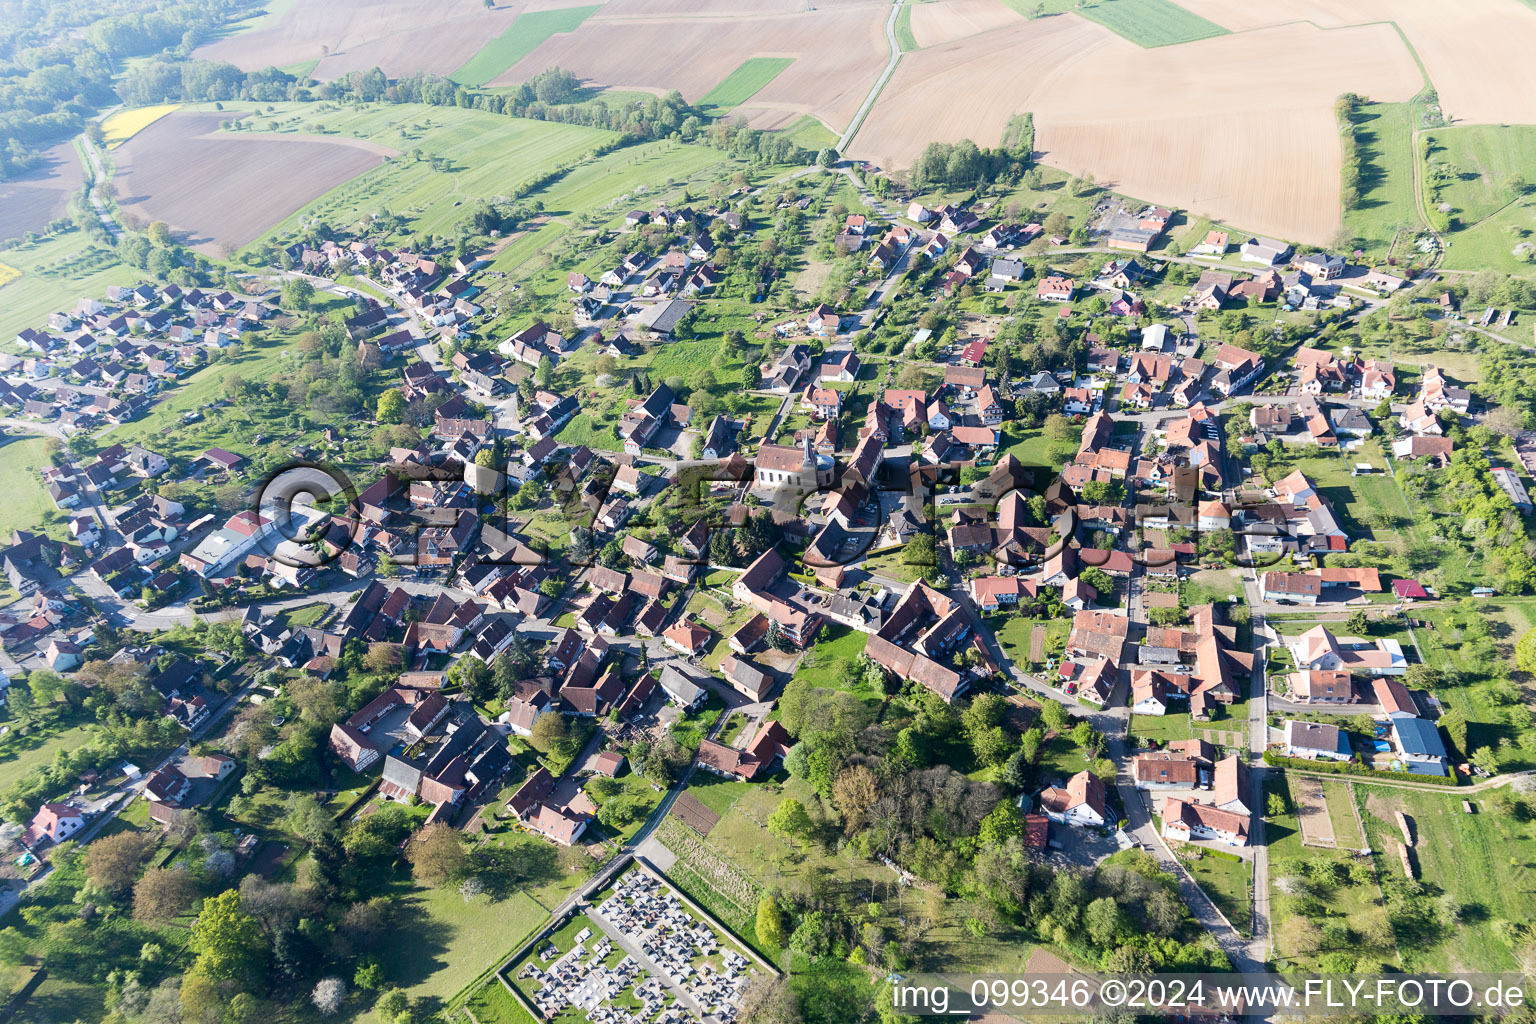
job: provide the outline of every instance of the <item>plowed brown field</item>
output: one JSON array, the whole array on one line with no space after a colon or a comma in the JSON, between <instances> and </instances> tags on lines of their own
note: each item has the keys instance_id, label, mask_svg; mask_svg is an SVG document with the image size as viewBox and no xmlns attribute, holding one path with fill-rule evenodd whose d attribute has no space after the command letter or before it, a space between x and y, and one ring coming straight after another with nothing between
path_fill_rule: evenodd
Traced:
<instances>
[{"instance_id":1,"label":"plowed brown field","mask_svg":"<svg viewBox=\"0 0 1536 1024\"><path fill-rule=\"evenodd\" d=\"M912 4L911 23L914 36L919 46L925 47L938 45L976 34L1014 26L1024 21L1022 16L998 0L937 0L931 3Z\"/></svg>"},{"instance_id":2,"label":"plowed brown field","mask_svg":"<svg viewBox=\"0 0 1536 1024\"><path fill-rule=\"evenodd\" d=\"M689 100L699 99L749 57L792 57L796 61L752 98L752 108L813 113L837 129L847 125L882 69L889 54L883 29L890 5L863 3L820 7L810 12L729 17L703 16L615 17L612 7L597 13L571 34L552 37L493 84L515 84L554 64L599 85L621 88L676 88ZM699 10L728 11L718 0Z\"/></svg>"},{"instance_id":3,"label":"plowed brown field","mask_svg":"<svg viewBox=\"0 0 1536 1024\"><path fill-rule=\"evenodd\" d=\"M1482 123L1534 123L1536 114L1536 10L1518 0L1367 0L1343 5L1324 0L1280 0L1259 4L1233 0L1180 0L1185 7L1230 29L1238 30L1304 20L1328 27L1394 20L1421 56L1447 115L1454 119Z\"/></svg>"},{"instance_id":4,"label":"plowed brown field","mask_svg":"<svg viewBox=\"0 0 1536 1024\"><path fill-rule=\"evenodd\" d=\"M1119 190L1259 231L1303 241L1327 242L1339 228L1340 148L1332 110L1337 95L1350 90L1384 101L1406 100L1421 87L1418 69L1390 25L1327 30L1296 24L1147 50L1072 15L1042 19L906 55L852 146L850 155L895 168L908 165L929 139L952 141L968 137L984 145L997 145L1011 114L1033 111L1041 160L1073 173L1088 173Z\"/></svg>"},{"instance_id":5,"label":"plowed brown field","mask_svg":"<svg viewBox=\"0 0 1536 1024\"><path fill-rule=\"evenodd\" d=\"M81 185L83 178L81 166L72 144L66 141L42 152L39 165L26 175L0 183L0 240L19 238L30 232L42 232L49 222L64 215L70 197Z\"/></svg>"},{"instance_id":6,"label":"plowed brown field","mask_svg":"<svg viewBox=\"0 0 1536 1024\"><path fill-rule=\"evenodd\" d=\"M522 11L581 5L584 0L505 0L488 10L480 0L298 0L271 25L216 41L195 51L195 57L227 61L247 70L319 60L313 76L326 81L353 71L380 66L391 79L418 73L450 74L509 26Z\"/></svg>"},{"instance_id":7,"label":"plowed brown field","mask_svg":"<svg viewBox=\"0 0 1536 1024\"><path fill-rule=\"evenodd\" d=\"M393 150L362 140L340 137L241 135L219 132L218 124L230 114L177 112L158 121L116 150L118 202L124 211L148 221L163 220L189 244L207 251L221 244L244 245L320 195L381 163Z\"/></svg>"}]
</instances>

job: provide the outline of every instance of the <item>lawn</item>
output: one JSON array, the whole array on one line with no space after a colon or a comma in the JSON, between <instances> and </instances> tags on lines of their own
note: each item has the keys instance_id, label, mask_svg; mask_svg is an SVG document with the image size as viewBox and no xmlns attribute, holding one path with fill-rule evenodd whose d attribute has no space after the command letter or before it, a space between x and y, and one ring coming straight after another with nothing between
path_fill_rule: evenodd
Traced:
<instances>
[{"instance_id":1,"label":"lawn","mask_svg":"<svg viewBox=\"0 0 1536 1024\"><path fill-rule=\"evenodd\" d=\"M553 35L572 32L602 5L542 11L530 11L519 15L509 27L488 43L449 77L454 81L471 87L483 86L502 75Z\"/></svg>"},{"instance_id":2,"label":"lawn","mask_svg":"<svg viewBox=\"0 0 1536 1024\"><path fill-rule=\"evenodd\" d=\"M691 781L687 792L717 814L723 817L742 796L754 788L754 784L730 780L705 772L696 772Z\"/></svg>"},{"instance_id":3,"label":"lawn","mask_svg":"<svg viewBox=\"0 0 1536 1024\"><path fill-rule=\"evenodd\" d=\"M1142 743L1155 741L1166 746L1167 742L1192 738L1190 715L1186 712L1157 715L1134 714L1130 716L1128 733Z\"/></svg>"},{"instance_id":4,"label":"lawn","mask_svg":"<svg viewBox=\"0 0 1536 1024\"><path fill-rule=\"evenodd\" d=\"M1344 227L1362 248L1384 254L1401 226L1421 227L1414 191L1415 157L1413 149L1413 109L1410 103L1368 103L1363 106L1355 124L1355 134L1361 161L1359 201L1344 212Z\"/></svg>"},{"instance_id":5,"label":"lawn","mask_svg":"<svg viewBox=\"0 0 1536 1024\"><path fill-rule=\"evenodd\" d=\"M1244 592L1240 571L1223 569L1219 570L1201 570L1182 581L1182 594L1185 606L1190 608L1213 602L1225 602L1235 594L1241 601Z\"/></svg>"},{"instance_id":6,"label":"lawn","mask_svg":"<svg viewBox=\"0 0 1536 1024\"><path fill-rule=\"evenodd\" d=\"M1360 849L1363 843L1360 826L1355 817L1354 801L1350 784L1342 781L1323 781L1322 786L1337 845L1341 849Z\"/></svg>"},{"instance_id":7,"label":"lawn","mask_svg":"<svg viewBox=\"0 0 1536 1024\"><path fill-rule=\"evenodd\" d=\"M1515 246L1527 240L1536 227L1536 197L1527 196L1519 202L1505 208L1473 226L1456 229L1447 236L1447 247L1444 263L1445 269L1477 271L1488 269L1515 275L1530 276L1533 266L1514 252Z\"/></svg>"},{"instance_id":8,"label":"lawn","mask_svg":"<svg viewBox=\"0 0 1536 1024\"><path fill-rule=\"evenodd\" d=\"M397 928L397 937L380 956L387 975L412 997L447 1001L487 969L496 965L545 922L551 908L567 895L575 884L559 883L539 889L521 889L500 902L482 896L466 902L454 887L420 889L403 882L390 900L403 921Z\"/></svg>"},{"instance_id":9,"label":"lawn","mask_svg":"<svg viewBox=\"0 0 1536 1024\"><path fill-rule=\"evenodd\" d=\"M816 845L790 846L766 829L765 821L782 799L790 796L809 804L817 799L807 783L789 777L782 785L752 786L742 793L706 840L700 841L704 849L746 875L762 889L800 892L811 877L819 875L827 893L862 903L877 902L884 908L878 922L894 933L902 928L901 918L917 914L923 906L924 893L901 885L892 870L859 856L847 845L830 851ZM914 970L946 970L984 972L1021 972L1033 951L1033 945L1008 932L982 926L973 932L968 920L974 913L974 904L956 899L947 901L944 924L927 933L922 961L912 965ZM677 881L676 867L668 874Z\"/></svg>"},{"instance_id":10,"label":"lawn","mask_svg":"<svg viewBox=\"0 0 1536 1024\"><path fill-rule=\"evenodd\" d=\"M566 274L578 270L595 279L617 262L629 238L618 238L608 247L594 245L590 236L572 225L579 223L618 226L628 209L637 203L648 207L680 197L685 187L731 159L719 150L667 140L623 147L596 160L578 164L568 173L535 194L544 207L544 217L553 218L519 234L491 260L491 272L508 271L518 278L519 301L564 301ZM488 298L494 298L499 290L493 287Z\"/></svg>"},{"instance_id":11,"label":"lawn","mask_svg":"<svg viewBox=\"0 0 1536 1024\"><path fill-rule=\"evenodd\" d=\"M1010 453L1024 465L1058 470L1075 456L1081 437L1081 426L1074 426L1068 436L1059 440L1054 440L1046 437L1043 430L1026 430L1009 424L1004 426L998 458ZM1049 480L1041 480L1039 486L1043 487Z\"/></svg>"},{"instance_id":12,"label":"lawn","mask_svg":"<svg viewBox=\"0 0 1536 1024\"><path fill-rule=\"evenodd\" d=\"M700 99L698 107L723 113L745 102L764 88L793 63L795 58L773 57L752 57L745 61Z\"/></svg>"},{"instance_id":13,"label":"lawn","mask_svg":"<svg viewBox=\"0 0 1536 1024\"><path fill-rule=\"evenodd\" d=\"M1029 657L1033 632L1037 626L1043 626L1046 631L1044 650L1047 658L1055 651L1059 652L1071 628L1071 620L1066 618L1052 619L1032 619L1013 613L1005 613L1001 624L993 626L996 638L1010 660L1020 666L1027 666L1036 671L1044 667L1032 664Z\"/></svg>"},{"instance_id":14,"label":"lawn","mask_svg":"<svg viewBox=\"0 0 1536 1024\"><path fill-rule=\"evenodd\" d=\"M5 285L0 310L0 336L9 339L25 327L41 327L49 313L73 307L82 296L103 297L109 285L131 285L146 279L145 275L119 262L111 249L94 243L76 228L33 243L23 243L5 251L4 258L6 265L22 274Z\"/></svg>"},{"instance_id":15,"label":"lawn","mask_svg":"<svg viewBox=\"0 0 1536 1024\"><path fill-rule=\"evenodd\" d=\"M806 149L817 150L834 145L838 136L830 130L818 119L811 115L806 115L785 130L790 140Z\"/></svg>"},{"instance_id":16,"label":"lawn","mask_svg":"<svg viewBox=\"0 0 1536 1024\"><path fill-rule=\"evenodd\" d=\"M1477 623L1487 627L1487 641L1480 642L1466 634L1454 605L1412 608L1411 616L1428 622L1430 626L1413 630L1424 662L1441 671L1459 673L1460 683L1443 686L1436 693L1447 710L1464 710L1468 720L1466 755L1479 747L1489 747L1496 753L1501 772L1536 768L1536 758L1528 747L1532 742L1530 719L1518 702L1512 707L1508 697L1513 689L1482 665L1507 665L1512 660L1515 641L1536 624L1536 600L1500 598L1492 600L1478 600L1474 606ZM1397 637L1408 647L1407 635Z\"/></svg>"},{"instance_id":17,"label":"lawn","mask_svg":"<svg viewBox=\"0 0 1536 1024\"><path fill-rule=\"evenodd\" d=\"M101 987L80 982L48 978L31 995L8 1019L10 1024L57 1024L62 1021L75 1021L90 1022L102 1019L103 1011Z\"/></svg>"},{"instance_id":18,"label":"lawn","mask_svg":"<svg viewBox=\"0 0 1536 1024\"><path fill-rule=\"evenodd\" d=\"M493 977L465 1001L465 1006L480 1024L536 1024L535 1020L499 980Z\"/></svg>"},{"instance_id":19,"label":"lawn","mask_svg":"<svg viewBox=\"0 0 1536 1024\"><path fill-rule=\"evenodd\" d=\"M0 789L9 788L31 769L51 762L58 751L83 746L95 737L96 731L94 724L78 724L63 729L44 739L35 746L20 751L13 756L0 762ZM20 744L32 740L30 736L13 742Z\"/></svg>"},{"instance_id":20,"label":"lawn","mask_svg":"<svg viewBox=\"0 0 1536 1024\"><path fill-rule=\"evenodd\" d=\"M590 414L582 413L572 418L557 434L557 438L562 444L570 446L584 445L592 449L612 451L618 451L622 448L614 428L610 425L599 426Z\"/></svg>"},{"instance_id":21,"label":"lawn","mask_svg":"<svg viewBox=\"0 0 1536 1024\"><path fill-rule=\"evenodd\" d=\"M796 670L795 678L807 680L816 686L830 689L860 691L867 689L859 679L849 679L846 663L857 661L864 651L869 635L842 624L828 624L818 640Z\"/></svg>"},{"instance_id":22,"label":"lawn","mask_svg":"<svg viewBox=\"0 0 1536 1024\"><path fill-rule=\"evenodd\" d=\"M0 489L9 497L0 509L0 534L8 538L15 529L40 530L50 516L62 517L44 488L40 472L51 463L46 455L47 438L36 436L14 439L14 435L4 435L6 443L0 449Z\"/></svg>"},{"instance_id":23,"label":"lawn","mask_svg":"<svg viewBox=\"0 0 1536 1024\"><path fill-rule=\"evenodd\" d=\"M332 606L323 602L293 608L283 613L283 619L289 627L313 626L329 611Z\"/></svg>"},{"instance_id":24,"label":"lawn","mask_svg":"<svg viewBox=\"0 0 1536 1024\"><path fill-rule=\"evenodd\" d=\"M1041 785L1054 784L1064 785L1069 778L1087 768L1088 762L1081 749L1067 736L1055 735L1043 745L1035 778Z\"/></svg>"},{"instance_id":25,"label":"lawn","mask_svg":"<svg viewBox=\"0 0 1536 1024\"><path fill-rule=\"evenodd\" d=\"M1411 518L1408 505L1397 482L1389 473L1380 472L1359 476L1350 475L1355 462L1368 462L1379 470L1387 467L1386 456L1379 442L1369 441L1354 452L1279 459L1268 475L1277 479L1299 468L1324 497L1328 499L1341 516L1341 525L1351 537L1377 539L1388 542L1401 540L1400 526L1409 522ZM1372 522L1387 524L1380 538L1373 537Z\"/></svg>"},{"instance_id":26,"label":"lawn","mask_svg":"<svg viewBox=\"0 0 1536 1024\"><path fill-rule=\"evenodd\" d=\"M115 149L155 122L179 108L180 104L165 104L115 111L102 124L107 149Z\"/></svg>"},{"instance_id":27,"label":"lawn","mask_svg":"<svg viewBox=\"0 0 1536 1024\"><path fill-rule=\"evenodd\" d=\"M1076 13L1105 27L1138 45L1147 48L1173 45L1228 34L1228 30L1167 0L1098 0L1075 9Z\"/></svg>"},{"instance_id":28,"label":"lawn","mask_svg":"<svg viewBox=\"0 0 1536 1024\"><path fill-rule=\"evenodd\" d=\"M1232 925L1244 936L1251 934L1252 889L1253 873L1252 863L1235 855L1223 855L1222 851L1201 850L1196 857L1191 847L1188 857L1181 851L1181 862Z\"/></svg>"},{"instance_id":29,"label":"lawn","mask_svg":"<svg viewBox=\"0 0 1536 1024\"><path fill-rule=\"evenodd\" d=\"M1362 813L1381 877L1401 879L1402 869L1393 844L1402 840L1394 815L1399 809L1410 818L1416 841L1412 852L1430 900L1444 893L1461 905L1460 920L1452 927L1437 927L1412 914L1388 884L1389 903L1394 911L1394 925L1407 970L1513 970L1517 964L1510 923L1530 921L1536 912L1536 877L1531 873L1536 862L1536 826L1525 812L1517 816L1501 805L1501 796L1486 793L1476 804L1477 814L1464 813L1461 796L1357 785Z\"/></svg>"}]
</instances>

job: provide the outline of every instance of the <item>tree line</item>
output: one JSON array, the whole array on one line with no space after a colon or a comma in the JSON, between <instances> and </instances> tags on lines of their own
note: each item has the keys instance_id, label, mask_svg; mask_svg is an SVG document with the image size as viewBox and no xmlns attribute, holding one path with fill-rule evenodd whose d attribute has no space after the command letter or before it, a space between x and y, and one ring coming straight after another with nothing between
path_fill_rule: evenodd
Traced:
<instances>
[{"instance_id":1,"label":"tree line","mask_svg":"<svg viewBox=\"0 0 1536 1024\"><path fill-rule=\"evenodd\" d=\"M41 149L80 132L89 117L118 100L111 85L119 60L162 52L183 57L217 30L255 5L249 0L7 0L0 4L0 152L0 180L16 177L38 167Z\"/></svg>"}]
</instances>

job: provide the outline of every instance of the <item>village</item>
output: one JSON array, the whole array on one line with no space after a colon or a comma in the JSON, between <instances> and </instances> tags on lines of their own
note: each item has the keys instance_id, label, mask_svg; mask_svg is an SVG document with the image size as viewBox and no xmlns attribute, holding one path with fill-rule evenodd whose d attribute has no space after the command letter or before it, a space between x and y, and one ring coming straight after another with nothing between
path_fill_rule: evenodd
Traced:
<instances>
[{"instance_id":1,"label":"village","mask_svg":"<svg viewBox=\"0 0 1536 1024\"><path fill-rule=\"evenodd\" d=\"M1145 849L1171 870L1231 853L1264 878L1265 767L1338 765L1394 778L1471 776L1466 751L1447 747L1437 693L1403 680L1425 658L1376 625L1437 597L1419 581L1354 553L1380 537L1305 469L1255 471L1327 459L1353 481L1451 465L1482 408L1471 390L1433 364L1409 375L1391 360L1309 345L1310 333L1375 314L1416 284L1390 269L1213 228L1183 256L1155 252L1178 212L1105 198L1076 238L956 205L841 216L833 249L858 271L848 304L818 302L785 316L737 318L742 381L651 373L658 355L688 351L716 316L723 250L747 243L764 197L740 190L714 209L633 209L588 272L563 272L558 304L504 337L477 338L489 278L479 264L358 241L287 248L279 275L375 281L379 295L346 295L343 351L415 426L353 483L324 458L347 449L347 428L332 426L282 470L234 444L169 455L154 446L74 442L146 411L159 389L263 320L289 320L270 286L249 298L138 288L92 300L21 335L0 398L15 416L72 440L42 477L70 540L18 530L3 555L17 602L0 611L0 644L15 671L69 674L101 659L100 623L156 634L207 619L237 630L247 669L215 655L110 654L135 658L190 744L262 701L287 700L279 677L348 685L364 656L382 683L325 725L333 792L362 790L362 807L420 808L419 825L483 837L507 832L584 855L584 868L651 845L663 820L706 834L717 814L690 795L702 779L759 786L784 777L798 738L781 723L780 697L833 644L883 693L960 708L997 694L1034 722L1051 703L1098 735L1124 735L1084 767L1043 766L1016 802L1022 841L1035 857L1089 868L1118 850ZM733 1021L750 968L653 875L637 869L592 908L569 947L556 941L505 978L543 1018ZM222 750L125 778L111 802L63 797L40 804L21 842L35 859L143 796L157 826L180 829L238 763ZM1018 324L1061 340L1065 359L1019 372ZM244 505L188 508L161 484L250 490ZM890 303L944 307L947 330L892 328ZM1235 959L1251 944L1207 899L1194 912ZM1518 459L1486 473L1520 515L1532 510ZM1449 291L1412 301L1437 321L1458 317Z\"/></svg>"}]
</instances>

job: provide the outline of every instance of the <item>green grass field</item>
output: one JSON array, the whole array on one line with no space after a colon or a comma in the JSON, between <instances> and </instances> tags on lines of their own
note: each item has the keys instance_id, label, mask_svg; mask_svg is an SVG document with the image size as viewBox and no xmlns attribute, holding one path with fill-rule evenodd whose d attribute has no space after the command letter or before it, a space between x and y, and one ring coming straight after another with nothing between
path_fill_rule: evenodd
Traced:
<instances>
[{"instance_id":1,"label":"green grass field","mask_svg":"<svg viewBox=\"0 0 1536 1024\"><path fill-rule=\"evenodd\" d=\"M1440 198L1455 208L1453 215L1462 227L1470 227L1488 217L1517 198L1517 191L1511 187L1513 177L1528 178L1536 161L1536 126L1463 125L1435 130L1426 134L1431 146L1428 156L1427 181L1432 187L1437 179L1433 172L1438 166L1449 178L1440 185Z\"/></svg>"},{"instance_id":2,"label":"green grass field","mask_svg":"<svg viewBox=\"0 0 1536 1024\"><path fill-rule=\"evenodd\" d=\"M851 660L856 661L864 651L869 635L839 624L829 624L825 629L821 640L816 643L797 671L796 678L809 680L815 686L831 689L867 692L862 682L849 680L845 673L846 663Z\"/></svg>"},{"instance_id":3,"label":"green grass field","mask_svg":"<svg viewBox=\"0 0 1536 1024\"><path fill-rule=\"evenodd\" d=\"M1137 45L1148 48L1172 45L1228 34L1228 30L1167 0L1098 0L1075 10L1081 16L1101 24Z\"/></svg>"},{"instance_id":4,"label":"green grass field","mask_svg":"<svg viewBox=\"0 0 1536 1024\"><path fill-rule=\"evenodd\" d=\"M6 283L0 291L0 337L10 339L23 328L40 326L49 313L72 308L82 296L102 297L109 285L130 285L145 279L146 275L118 262L110 249L92 243L81 231L73 229L59 236L19 246L0 252L0 261L22 272L22 276Z\"/></svg>"},{"instance_id":5,"label":"green grass field","mask_svg":"<svg viewBox=\"0 0 1536 1024\"><path fill-rule=\"evenodd\" d=\"M1492 270L1497 272L1529 277L1534 273L1532 263L1515 253L1516 246L1530 241L1536 233L1536 197L1528 196L1519 202L1504 208L1471 227L1461 228L1447 235L1447 247L1443 263L1444 269L1469 271Z\"/></svg>"},{"instance_id":6,"label":"green grass field","mask_svg":"<svg viewBox=\"0 0 1536 1024\"><path fill-rule=\"evenodd\" d=\"M274 227L264 238L289 238L303 221L316 217L342 228L357 224L364 216L388 210L405 220L399 237L451 232L475 201L507 194L511 187L557 167L574 165L580 157L614 138L611 132L585 127L502 117L485 112L451 107L381 105L354 110L319 110L313 105L280 104L271 118L281 125L278 133L339 134L363 138L398 150L403 154L321 196ZM436 170L427 157L440 157Z\"/></svg>"},{"instance_id":7,"label":"green grass field","mask_svg":"<svg viewBox=\"0 0 1536 1024\"><path fill-rule=\"evenodd\" d=\"M818 119L810 115L806 115L785 130L792 141L807 149L819 149L834 145L838 137Z\"/></svg>"},{"instance_id":8,"label":"green grass field","mask_svg":"<svg viewBox=\"0 0 1536 1024\"><path fill-rule=\"evenodd\" d=\"M1188 739L1192 737L1190 715L1186 712L1161 715L1134 714L1130 716L1128 733L1141 742L1154 741L1164 744L1171 741Z\"/></svg>"},{"instance_id":9,"label":"green grass field","mask_svg":"<svg viewBox=\"0 0 1536 1024\"><path fill-rule=\"evenodd\" d=\"M1275 970L1283 971L1316 969L1327 954L1337 954L1347 959L1333 965L1335 969L1371 970L1399 964L1396 945L1373 873L1352 874L1349 867L1357 862L1355 856L1341 851L1303 846L1294 801L1287 796L1287 813L1267 817L1265 829L1269 849L1271 912ZM1289 793L1285 778L1272 775L1265 792ZM1307 894L1288 895L1284 888L1301 889L1288 879L1305 877Z\"/></svg>"},{"instance_id":10,"label":"green grass field","mask_svg":"<svg viewBox=\"0 0 1536 1024\"><path fill-rule=\"evenodd\" d=\"M1467 743L1468 748L1489 747L1497 754L1501 772L1533 768L1533 755L1524 748L1529 739L1520 719L1507 713L1507 692L1498 679L1482 675L1472 654L1473 646L1468 646L1453 619L1453 608L1445 606L1413 610L1412 614L1429 622L1431 626L1413 631L1425 662L1438 669L1464 672L1462 685L1443 687L1437 694L1448 709L1464 710L1468 720ZM1536 625L1536 600L1500 598L1476 603L1476 615L1486 624L1495 646L1492 658L1507 665L1513 657L1514 641Z\"/></svg>"},{"instance_id":11,"label":"green grass field","mask_svg":"<svg viewBox=\"0 0 1536 1024\"><path fill-rule=\"evenodd\" d=\"M1363 106L1355 131L1363 164L1362 168L1359 203L1344 212L1344 228L1365 249L1384 253L1400 228L1421 226L1414 193L1413 113L1411 103L1370 103Z\"/></svg>"},{"instance_id":12,"label":"green grass field","mask_svg":"<svg viewBox=\"0 0 1536 1024\"><path fill-rule=\"evenodd\" d=\"M491 270L512 272L519 277L519 287L542 299L564 296L566 273L576 269L595 279L616 263L623 240L607 248L595 247L573 224L610 224L619 222L641 192L645 204L663 201L683 190L683 182L700 178L730 159L722 151L670 141L661 141L626 147L577 168L537 194L550 220L514 238L492 260ZM553 256L554 264L545 267L543 255Z\"/></svg>"},{"instance_id":13,"label":"green grass field","mask_svg":"<svg viewBox=\"0 0 1536 1024\"><path fill-rule=\"evenodd\" d=\"M1400 488L1389 474L1382 472L1356 477L1350 475L1354 462L1368 462L1379 469L1386 468L1385 455L1379 442L1370 441L1355 452L1285 460L1285 473L1299 468L1341 515L1343 528L1353 537L1372 537L1372 528L1368 525L1376 513L1385 513L1403 523L1409 520L1409 508ZM1399 527L1383 530L1380 540L1393 542L1399 538Z\"/></svg>"},{"instance_id":14,"label":"green grass field","mask_svg":"<svg viewBox=\"0 0 1536 1024\"><path fill-rule=\"evenodd\" d=\"M809 804L817 798L804 780L786 778L781 786L747 786L702 844L765 889L796 891L812 876L820 874L831 891L841 890L862 903L872 898L883 907L878 923L894 931L901 929L900 917L917 913L922 905L922 892L901 886L892 871L855 853L850 846L831 851L815 844L792 847L767 830L764 823L783 797L793 797ZM943 923L926 933L925 961L959 971L1022 972L1035 947L1015 934L968 926L976 908L966 900L948 899Z\"/></svg>"},{"instance_id":15,"label":"green grass field","mask_svg":"<svg viewBox=\"0 0 1536 1024\"><path fill-rule=\"evenodd\" d=\"M1338 781L1327 781L1322 783L1325 800L1334 832L1335 840L1339 848L1357 850L1363 845L1363 837L1354 812L1354 804L1349 783Z\"/></svg>"},{"instance_id":16,"label":"green grass field","mask_svg":"<svg viewBox=\"0 0 1536 1024\"><path fill-rule=\"evenodd\" d=\"M549 910L570 893L578 881L563 881L535 889L522 889L499 901L482 896L466 902L454 887L425 889L403 884L392 900L405 922L399 929L398 939L379 955L392 980L414 998L448 1000L485 971L496 965L548 919Z\"/></svg>"},{"instance_id":17,"label":"green grass field","mask_svg":"<svg viewBox=\"0 0 1536 1024\"><path fill-rule=\"evenodd\" d=\"M0 448L0 488L8 497L0 507L0 534L8 538L14 529L38 529L50 514L60 514L43 486L40 471L50 464L45 451L47 439L38 435L10 441L8 436L8 443Z\"/></svg>"},{"instance_id":18,"label":"green grass field","mask_svg":"<svg viewBox=\"0 0 1536 1024\"><path fill-rule=\"evenodd\" d=\"M1071 435L1059 441L1048 439L1041 430L1026 430L1011 424L1004 424L998 458L1009 453L1026 465L1058 469L1075 455L1080 439L1081 427L1073 427Z\"/></svg>"},{"instance_id":19,"label":"green grass field","mask_svg":"<svg viewBox=\"0 0 1536 1024\"><path fill-rule=\"evenodd\" d=\"M754 57L745 61L705 95L699 102L699 107L725 112L745 102L765 87L794 62L794 58Z\"/></svg>"},{"instance_id":20,"label":"green grass field","mask_svg":"<svg viewBox=\"0 0 1536 1024\"><path fill-rule=\"evenodd\" d=\"M910 3L903 5L898 14L895 29L898 46L902 52L911 52L920 48L913 32L911 23L912 7Z\"/></svg>"},{"instance_id":21,"label":"green grass field","mask_svg":"<svg viewBox=\"0 0 1536 1024\"><path fill-rule=\"evenodd\" d=\"M1421 880L1432 897L1446 893L1464 909L1457 923L1436 928L1403 911L1392 918L1407 970L1475 969L1492 971L1514 969L1517 963L1510 924L1529 921L1536 912L1536 878L1531 874L1536 860L1536 830L1530 821L1498 807L1496 798L1486 794L1478 801L1478 813L1466 814L1458 795L1356 786L1366 828L1376 854L1377 869L1383 878L1402 879L1402 868L1391 843L1402 840L1393 813L1400 809L1411 819L1416 841L1413 852ZM1389 906L1400 910L1401 903L1388 884Z\"/></svg>"},{"instance_id":22,"label":"green grass field","mask_svg":"<svg viewBox=\"0 0 1536 1024\"><path fill-rule=\"evenodd\" d=\"M513 995L507 991L499 980L492 978L466 1001L465 1006L481 1024L535 1024L535 1020Z\"/></svg>"},{"instance_id":23,"label":"green grass field","mask_svg":"<svg viewBox=\"0 0 1536 1024\"><path fill-rule=\"evenodd\" d=\"M572 32L602 5L531 12L520 14L508 28L488 43L450 76L452 80L466 86L476 87L486 85L501 76L553 35Z\"/></svg>"},{"instance_id":24,"label":"green grass field","mask_svg":"<svg viewBox=\"0 0 1536 1024\"><path fill-rule=\"evenodd\" d=\"M15 756L0 762L0 788L9 788L32 768L51 762L58 751L80 747L95 736L94 726L81 724L66 728L45 739L35 747L22 751Z\"/></svg>"}]
</instances>

